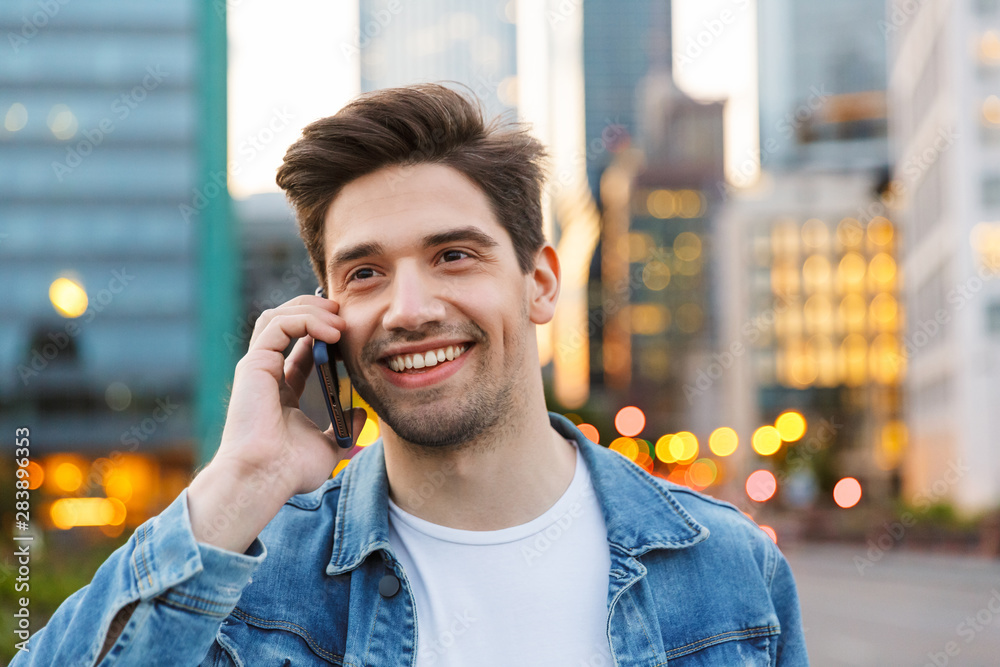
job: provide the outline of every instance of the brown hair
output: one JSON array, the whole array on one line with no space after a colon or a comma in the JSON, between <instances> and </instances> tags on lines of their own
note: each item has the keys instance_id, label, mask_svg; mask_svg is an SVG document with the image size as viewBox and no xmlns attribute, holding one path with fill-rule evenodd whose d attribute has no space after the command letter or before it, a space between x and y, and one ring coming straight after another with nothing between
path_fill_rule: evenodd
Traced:
<instances>
[{"instance_id":1,"label":"brown hair","mask_svg":"<svg viewBox=\"0 0 1000 667\"><path fill-rule=\"evenodd\" d=\"M510 235L522 274L534 269L534 255L545 242L542 230L541 196L545 150L524 126L495 119L486 125L480 103L440 84L422 84L379 90L359 96L334 115L315 121L304 128L302 137L289 147L275 181L285 192L296 213L300 233L321 286L326 280L323 239L324 219L329 206L347 183L388 166L434 163L453 167L474 182L490 201L495 217Z\"/></svg>"}]
</instances>

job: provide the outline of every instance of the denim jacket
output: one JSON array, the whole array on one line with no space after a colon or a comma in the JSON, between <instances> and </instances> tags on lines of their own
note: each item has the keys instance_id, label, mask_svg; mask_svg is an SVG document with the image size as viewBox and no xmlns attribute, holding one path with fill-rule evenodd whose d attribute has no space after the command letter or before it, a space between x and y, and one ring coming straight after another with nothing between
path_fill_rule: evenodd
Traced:
<instances>
[{"instance_id":1,"label":"denim jacket","mask_svg":"<svg viewBox=\"0 0 1000 667\"><path fill-rule=\"evenodd\" d=\"M360 452L342 472L312 493L293 496L243 555L196 542L190 526L186 489L164 512L143 524L98 570L91 583L67 599L12 665L94 666L117 611L128 604L138 602L122 632L100 665L330 665L386 667L415 665L418 629L412 590L388 540L387 480L381 439ZM776 665L808 665L795 583L785 558L765 534L733 506L650 475L624 457L591 442L565 417L549 412L552 427L578 443L606 521L611 567L608 577L606 636L615 664L624 667Z\"/></svg>"}]
</instances>

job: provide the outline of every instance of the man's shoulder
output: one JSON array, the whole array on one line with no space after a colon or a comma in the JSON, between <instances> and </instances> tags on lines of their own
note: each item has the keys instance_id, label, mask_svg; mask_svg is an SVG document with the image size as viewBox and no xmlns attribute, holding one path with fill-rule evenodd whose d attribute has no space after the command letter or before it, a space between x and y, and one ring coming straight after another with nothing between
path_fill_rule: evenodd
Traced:
<instances>
[{"instance_id":1,"label":"man's shoulder","mask_svg":"<svg viewBox=\"0 0 1000 667\"><path fill-rule=\"evenodd\" d=\"M671 495L684 510L699 524L708 529L709 537L703 544L703 548L721 549L727 551L749 549L760 556L764 550L769 552L775 549L775 544L771 539L750 516L733 504L687 487L653 476L654 483Z\"/></svg>"}]
</instances>

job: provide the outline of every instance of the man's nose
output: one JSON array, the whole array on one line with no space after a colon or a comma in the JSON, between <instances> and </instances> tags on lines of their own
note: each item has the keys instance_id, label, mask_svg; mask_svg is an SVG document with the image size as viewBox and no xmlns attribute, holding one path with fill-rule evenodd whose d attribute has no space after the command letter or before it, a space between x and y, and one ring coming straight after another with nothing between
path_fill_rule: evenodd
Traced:
<instances>
[{"instance_id":1,"label":"man's nose","mask_svg":"<svg viewBox=\"0 0 1000 667\"><path fill-rule=\"evenodd\" d=\"M383 327L387 330L398 329L415 330L430 322L442 322L445 316L445 306L438 294L439 288L435 279L419 269L411 266L400 266L393 277L393 282L389 291L390 301L388 308L383 318Z\"/></svg>"}]
</instances>

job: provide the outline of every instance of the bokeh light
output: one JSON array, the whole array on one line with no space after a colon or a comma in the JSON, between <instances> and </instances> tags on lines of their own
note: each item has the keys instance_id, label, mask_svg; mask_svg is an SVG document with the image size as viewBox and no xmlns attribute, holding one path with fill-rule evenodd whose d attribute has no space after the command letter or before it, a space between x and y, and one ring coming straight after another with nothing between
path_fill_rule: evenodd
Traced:
<instances>
[{"instance_id":1,"label":"bokeh light","mask_svg":"<svg viewBox=\"0 0 1000 667\"><path fill-rule=\"evenodd\" d=\"M735 430L729 427L721 427L714 430L709 437L709 448L715 456L725 457L734 453L738 446L738 436Z\"/></svg>"},{"instance_id":2,"label":"bokeh light","mask_svg":"<svg viewBox=\"0 0 1000 667\"><path fill-rule=\"evenodd\" d=\"M692 463L687 472L686 476L690 486L698 490L703 489L715 483L718 476L718 468L715 462L710 459L705 458L701 458Z\"/></svg>"},{"instance_id":3,"label":"bokeh light","mask_svg":"<svg viewBox=\"0 0 1000 667\"><path fill-rule=\"evenodd\" d=\"M760 529L768 535L775 544L777 544L777 535L775 530L771 526L765 525L759 525Z\"/></svg>"},{"instance_id":4,"label":"bokeh light","mask_svg":"<svg viewBox=\"0 0 1000 667\"><path fill-rule=\"evenodd\" d=\"M111 498L116 498L124 502L128 502L131 498L133 494L133 489L131 481L126 472L122 470L113 470L107 477L104 485L107 496Z\"/></svg>"},{"instance_id":5,"label":"bokeh light","mask_svg":"<svg viewBox=\"0 0 1000 667\"><path fill-rule=\"evenodd\" d=\"M28 489L33 490L39 488L44 481L45 475L43 467L35 461L30 460L27 467L28 473Z\"/></svg>"},{"instance_id":6,"label":"bokeh light","mask_svg":"<svg viewBox=\"0 0 1000 667\"><path fill-rule=\"evenodd\" d=\"M676 434L671 437L668 446L670 454L676 462L683 463L688 463L697 458L699 451L699 445L696 436L692 433L687 431L683 431Z\"/></svg>"},{"instance_id":7,"label":"bokeh light","mask_svg":"<svg viewBox=\"0 0 1000 667\"><path fill-rule=\"evenodd\" d=\"M24 128L27 123L28 115L26 107L20 103L14 103L8 110L4 120L4 128L10 132L16 132Z\"/></svg>"},{"instance_id":8,"label":"bokeh light","mask_svg":"<svg viewBox=\"0 0 1000 667\"><path fill-rule=\"evenodd\" d=\"M674 217L678 214L680 203L672 191L664 190L655 190L648 195L647 200L647 209L652 216L661 219L666 219Z\"/></svg>"},{"instance_id":9,"label":"bokeh light","mask_svg":"<svg viewBox=\"0 0 1000 667\"><path fill-rule=\"evenodd\" d=\"M125 520L127 513L124 503L114 498L91 498L65 498L54 501L50 509L50 516L55 527L64 530L79 526L121 525Z\"/></svg>"},{"instance_id":10,"label":"bokeh light","mask_svg":"<svg viewBox=\"0 0 1000 667\"><path fill-rule=\"evenodd\" d=\"M655 291L659 291L664 289L669 285L671 278L671 271L667 265L657 260L653 260L644 265L642 277L643 282L648 289Z\"/></svg>"},{"instance_id":11,"label":"bokeh light","mask_svg":"<svg viewBox=\"0 0 1000 667\"><path fill-rule=\"evenodd\" d=\"M71 318L79 317L86 312L88 304L88 298L85 290L80 284L66 277L60 277L51 283L49 290L49 297L52 304L58 313L64 317Z\"/></svg>"},{"instance_id":12,"label":"bokeh light","mask_svg":"<svg viewBox=\"0 0 1000 667\"><path fill-rule=\"evenodd\" d=\"M759 454L763 456L769 456L777 452L781 445L782 439L778 430L774 426L766 425L757 429L752 436L752 448Z\"/></svg>"},{"instance_id":13,"label":"bokeh light","mask_svg":"<svg viewBox=\"0 0 1000 667\"><path fill-rule=\"evenodd\" d=\"M635 439L625 436L614 439L609 445L609 449L617 452L629 459L635 461L639 451L639 447Z\"/></svg>"},{"instance_id":14,"label":"bokeh light","mask_svg":"<svg viewBox=\"0 0 1000 667\"><path fill-rule=\"evenodd\" d=\"M761 469L750 474L747 479L745 487L748 497L755 502L764 502L773 497L777 489L777 481L773 474L769 471Z\"/></svg>"},{"instance_id":15,"label":"bokeh light","mask_svg":"<svg viewBox=\"0 0 1000 667\"><path fill-rule=\"evenodd\" d=\"M53 471L52 478L56 486L61 490L67 492L71 492L75 491L81 486L83 479L82 471L76 463L67 461L58 464Z\"/></svg>"},{"instance_id":16,"label":"bokeh light","mask_svg":"<svg viewBox=\"0 0 1000 667\"><path fill-rule=\"evenodd\" d=\"M837 505L845 509L853 507L860 501L862 494L862 489L858 480L852 477L845 477L838 481L833 490L833 498Z\"/></svg>"},{"instance_id":17,"label":"bokeh light","mask_svg":"<svg viewBox=\"0 0 1000 667\"><path fill-rule=\"evenodd\" d=\"M683 232L678 234L673 243L674 254L683 261L694 261L700 257L702 250L702 246L701 239L695 234L691 232Z\"/></svg>"},{"instance_id":18,"label":"bokeh light","mask_svg":"<svg viewBox=\"0 0 1000 667\"><path fill-rule=\"evenodd\" d=\"M592 442L599 444L600 440L600 433L596 427L588 423L582 423L577 425L577 427L586 438Z\"/></svg>"},{"instance_id":19,"label":"bokeh light","mask_svg":"<svg viewBox=\"0 0 1000 667\"><path fill-rule=\"evenodd\" d=\"M622 435L630 437L639 434L645 426L646 419L642 410L635 406L626 406L619 410L615 417L614 421L616 430Z\"/></svg>"},{"instance_id":20,"label":"bokeh light","mask_svg":"<svg viewBox=\"0 0 1000 667\"><path fill-rule=\"evenodd\" d=\"M662 436L656 441L655 448L655 457L665 463L675 463L677 459L672 456L669 447L670 441L673 437L673 434L668 434L663 436Z\"/></svg>"},{"instance_id":21,"label":"bokeh light","mask_svg":"<svg viewBox=\"0 0 1000 667\"><path fill-rule=\"evenodd\" d=\"M806 421L802 415L795 411L787 411L778 416L775 422L775 427L779 433L780 439L786 442L795 442L802 438L806 430Z\"/></svg>"}]
</instances>

